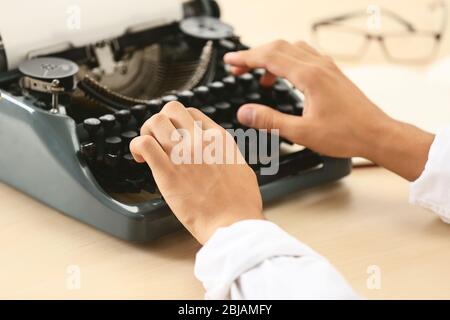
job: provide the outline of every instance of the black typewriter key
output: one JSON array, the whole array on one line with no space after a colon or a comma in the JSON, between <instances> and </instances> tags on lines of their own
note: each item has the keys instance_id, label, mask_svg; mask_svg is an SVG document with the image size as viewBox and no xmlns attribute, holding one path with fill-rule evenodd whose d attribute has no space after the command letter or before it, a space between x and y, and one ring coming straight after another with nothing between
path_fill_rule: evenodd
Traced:
<instances>
[{"instance_id":1,"label":"black typewriter key","mask_svg":"<svg viewBox=\"0 0 450 320\"><path fill-rule=\"evenodd\" d=\"M147 106L142 104L141 104L133 106L130 110L131 112L131 113L136 120L136 121L140 123L144 118L147 112Z\"/></svg>"},{"instance_id":2,"label":"black typewriter key","mask_svg":"<svg viewBox=\"0 0 450 320\"><path fill-rule=\"evenodd\" d=\"M138 133L134 131L126 131L121 134L121 138L123 143L123 148L126 153L130 152L129 151L129 147L132 140L138 136Z\"/></svg>"},{"instance_id":3,"label":"black typewriter key","mask_svg":"<svg viewBox=\"0 0 450 320\"><path fill-rule=\"evenodd\" d=\"M286 84L282 83L276 83L273 88L274 96L278 103L279 102L289 102L290 98L290 90L288 86Z\"/></svg>"},{"instance_id":4,"label":"black typewriter key","mask_svg":"<svg viewBox=\"0 0 450 320\"><path fill-rule=\"evenodd\" d=\"M104 164L110 168L118 169L120 164L120 155L115 153L107 153L104 157Z\"/></svg>"},{"instance_id":5,"label":"black typewriter key","mask_svg":"<svg viewBox=\"0 0 450 320\"><path fill-rule=\"evenodd\" d=\"M214 98L217 101L222 99L225 95L225 86L223 82L217 81L210 84L209 87L211 94Z\"/></svg>"},{"instance_id":6,"label":"black typewriter key","mask_svg":"<svg viewBox=\"0 0 450 320\"><path fill-rule=\"evenodd\" d=\"M131 118L131 113L129 110L123 109L125 110L120 110L115 113L115 116L117 120L121 125L122 128L126 127L129 122Z\"/></svg>"},{"instance_id":7,"label":"black typewriter key","mask_svg":"<svg viewBox=\"0 0 450 320\"><path fill-rule=\"evenodd\" d=\"M253 72L252 72L256 81L259 82L264 75L265 75L266 71L263 69L260 68L253 70Z\"/></svg>"},{"instance_id":8,"label":"black typewriter key","mask_svg":"<svg viewBox=\"0 0 450 320\"><path fill-rule=\"evenodd\" d=\"M254 83L255 78L254 77L251 73L244 73L237 78L237 82L244 92L246 92L250 91Z\"/></svg>"},{"instance_id":9,"label":"black typewriter key","mask_svg":"<svg viewBox=\"0 0 450 320\"><path fill-rule=\"evenodd\" d=\"M178 101L178 97L175 95L171 94L169 95L164 96L161 98L163 105L163 106L168 103L170 102L177 101Z\"/></svg>"},{"instance_id":10,"label":"black typewriter key","mask_svg":"<svg viewBox=\"0 0 450 320\"><path fill-rule=\"evenodd\" d=\"M247 94L245 97L246 102L249 103L258 103L256 104L262 103L262 98L260 94L255 92L253 93Z\"/></svg>"},{"instance_id":11,"label":"black typewriter key","mask_svg":"<svg viewBox=\"0 0 450 320\"><path fill-rule=\"evenodd\" d=\"M200 86L198 87L193 89L195 96L201 104L202 103L209 103L210 93L210 91L208 87L204 86Z\"/></svg>"},{"instance_id":12,"label":"black typewriter key","mask_svg":"<svg viewBox=\"0 0 450 320\"><path fill-rule=\"evenodd\" d=\"M192 106L193 102L194 94L191 90L186 90L179 92L177 95L179 100L183 105L188 107Z\"/></svg>"},{"instance_id":13,"label":"black typewriter key","mask_svg":"<svg viewBox=\"0 0 450 320\"><path fill-rule=\"evenodd\" d=\"M95 137L101 127L101 122L99 119L93 118L88 118L83 121L83 125L84 129L88 132L89 136L91 139L95 139Z\"/></svg>"},{"instance_id":14,"label":"black typewriter key","mask_svg":"<svg viewBox=\"0 0 450 320\"><path fill-rule=\"evenodd\" d=\"M234 112L236 112L240 107L246 103L245 99L238 97L234 97L230 99L230 103Z\"/></svg>"},{"instance_id":15,"label":"black typewriter key","mask_svg":"<svg viewBox=\"0 0 450 320\"><path fill-rule=\"evenodd\" d=\"M107 114L100 117L99 119L101 122L102 126L104 130L105 135L107 136L111 134L116 122L116 120L115 116L111 114Z\"/></svg>"},{"instance_id":16,"label":"black typewriter key","mask_svg":"<svg viewBox=\"0 0 450 320\"><path fill-rule=\"evenodd\" d=\"M140 192L143 185L145 181L144 176L144 172L141 170L142 166L136 162L131 154L127 153L122 157L123 165L122 169L122 173L125 178L127 185L128 192L136 193Z\"/></svg>"},{"instance_id":17,"label":"black typewriter key","mask_svg":"<svg viewBox=\"0 0 450 320\"><path fill-rule=\"evenodd\" d=\"M215 120L217 115L217 109L215 107L209 106L205 106L207 107L203 107L199 110L201 111L207 116L212 119Z\"/></svg>"},{"instance_id":18,"label":"black typewriter key","mask_svg":"<svg viewBox=\"0 0 450 320\"><path fill-rule=\"evenodd\" d=\"M121 138L116 136L112 136L105 139L105 143L106 153L115 154L119 154L122 148L122 140Z\"/></svg>"},{"instance_id":19,"label":"black typewriter key","mask_svg":"<svg viewBox=\"0 0 450 320\"><path fill-rule=\"evenodd\" d=\"M304 107L302 102L299 102L294 105L294 113L295 115L299 115L302 116L303 114Z\"/></svg>"},{"instance_id":20,"label":"black typewriter key","mask_svg":"<svg viewBox=\"0 0 450 320\"><path fill-rule=\"evenodd\" d=\"M95 143L93 142L85 142L80 145L80 151L83 156L89 161L94 161L96 158L97 152L97 148Z\"/></svg>"},{"instance_id":21,"label":"black typewriter key","mask_svg":"<svg viewBox=\"0 0 450 320\"><path fill-rule=\"evenodd\" d=\"M226 90L227 94L232 93L236 90L237 86L236 79L234 76L228 76L222 79L222 81L225 87L225 92Z\"/></svg>"},{"instance_id":22,"label":"black typewriter key","mask_svg":"<svg viewBox=\"0 0 450 320\"><path fill-rule=\"evenodd\" d=\"M217 118L221 121L226 121L231 118L231 117L233 113L232 105L230 103L226 102L219 102L214 105L217 111Z\"/></svg>"},{"instance_id":23,"label":"black typewriter key","mask_svg":"<svg viewBox=\"0 0 450 320\"><path fill-rule=\"evenodd\" d=\"M151 99L147 104L148 109L151 114L154 114L158 112L162 109L163 105L163 103L161 99Z\"/></svg>"},{"instance_id":24,"label":"black typewriter key","mask_svg":"<svg viewBox=\"0 0 450 320\"><path fill-rule=\"evenodd\" d=\"M292 104L286 103L282 103L277 106L278 111L279 111L283 113L290 114L294 114L294 106Z\"/></svg>"},{"instance_id":25,"label":"black typewriter key","mask_svg":"<svg viewBox=\"0 0 450 320\"><path fill-rule=\"evenodd\" d=\"M232 123L228 122L220 122L222 123L218 124L226 130L232 130L234 127Z\"/></svg>"}]
</instances>

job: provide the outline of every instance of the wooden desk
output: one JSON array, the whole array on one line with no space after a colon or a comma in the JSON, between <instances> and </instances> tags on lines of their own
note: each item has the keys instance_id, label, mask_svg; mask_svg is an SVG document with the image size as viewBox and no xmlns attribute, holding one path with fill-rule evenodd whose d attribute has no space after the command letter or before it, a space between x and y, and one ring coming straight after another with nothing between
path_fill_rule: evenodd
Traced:
<instances>
[{"instance_id":1,"label":"wooden desk","mask_svg":"<svg viewBox=\"0 0 450 320\"><path fill-rule=\"evenodd\" d=\"M444 224L434 215L425 210L408 204L408 183L381 168L356 169L352 175L341 182L292 195L266 206L265 212L269 218L328 258L362 296L372 298L450 298L450 226ZM185 231L167 236L147 245L134 245L111 237L88 226L64 216L9 187L0 183L0 298L85 298L202 299L203 289L193 276L194 255L200 247ZM300 38L307 34L305 28L313 17L353 8L356 0L335 1L316 0L312 5L310 1L228 0L223 2L225 19L232 22L249 43L255 44L284 36L289 39ZM381 273L381 290L367 290L367 268L372 265L380 266ZM67 272L73 264L80 269L80 289L71 289L66 285L70 277ZM298 35L295 26L299 22Z\"/></svg>"}]
</instances>

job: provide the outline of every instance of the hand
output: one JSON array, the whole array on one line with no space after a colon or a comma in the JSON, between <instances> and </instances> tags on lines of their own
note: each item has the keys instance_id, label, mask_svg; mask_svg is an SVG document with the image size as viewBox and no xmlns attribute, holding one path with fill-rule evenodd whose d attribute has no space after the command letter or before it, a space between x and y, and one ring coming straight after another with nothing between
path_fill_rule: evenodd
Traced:
<instances>
[{"instance_id":1,"label":"hand","mask_svg":"<svg viewBox=\"0 0 450 320\"><path fill-rule=\"evenodd\" d=\"M414 127L393 120L375 105L344 75L330 58L322 55L303 41L293 44L280 40L257 48L228 54L224 58L226 63L232 65L234 74L241 74L255 68L265 68L267 73L261 78L261 85L268 86L272 85L278 76L285 78L305 94L305 107L303 117L283 114L266 106L251 104L242 106L238 112L238 120L244 125L255 128L278 129L282 136L293 142L307 147L325 155L337 157L349 157L358 156L365 157L393 171L410 180L417 178L423 170L433 136Z\"/></svg>"},{"instance_id":2,"label":"hand","mask_svg":"<svg viewBox=\"0 0 450 320\"><path fill-rule=\"evenodd\" d=\"M193 108L186 108L178 102L172 102L165 105L161 112L155 115L145 122L141 129L141 136L136 138L131 142L130 149L136 161L140 163L146 162L150 166L155 180L161 193L171 209L180 221L202 245L210 238L217 228L227 226L241 220L252 219L264 219L262 212L262 201L255 174L243 159L233 140L231 144L233 150L225 150L234 153L236 157L234 163L216 164L191 164L187 163L179 164L173 159L178 153L178 148L181 141L187 142L189 156L193 155L196 147L203 151L207 144L194 138L195 131L203 133L207 130L211 130L224 139L233 139L226 131L198 110ZM203 128L199 128L199 123L194 121L200 121ZM183 137L181 129L187 134Z\"/></svg>"}]
</instances>

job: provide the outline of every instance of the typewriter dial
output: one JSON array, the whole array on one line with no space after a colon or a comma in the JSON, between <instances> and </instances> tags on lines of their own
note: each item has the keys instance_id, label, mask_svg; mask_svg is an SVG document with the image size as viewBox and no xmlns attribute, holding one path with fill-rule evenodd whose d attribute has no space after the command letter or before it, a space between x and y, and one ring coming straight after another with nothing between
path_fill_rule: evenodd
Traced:
<instances>
[{"instance_id":1,"label":"typewriter dial","mask_svg":"<svg viewBox=\"0 0 450 320\"><path fill-rule=\"evenodd\" d=\"M180 26L181 30L186 34L192 37L205 40L218 40L228 38L233 36L233 28L229 25L216 18L212 17L204 16L199 17L192 17L181 21Z\"/></svg>"},{"instance_id":2,"label":"typewriter dial","mask_svg":"<svg viewBox=\"0 0 450 320\"><path fill-rule=\"evenodd\" d=\"M24 62L19 66L19 71L27 78L32 80L28 83L33 83L32 79L50 82L57 79L66 90L72 90L75 84L75 76L78 72L79 68L77 64L69 60L60 58L48 57L44 57L42 58L37 58L28 60ZM27 89L34 89L32 87Z\"/></svg>"}]
</instances>

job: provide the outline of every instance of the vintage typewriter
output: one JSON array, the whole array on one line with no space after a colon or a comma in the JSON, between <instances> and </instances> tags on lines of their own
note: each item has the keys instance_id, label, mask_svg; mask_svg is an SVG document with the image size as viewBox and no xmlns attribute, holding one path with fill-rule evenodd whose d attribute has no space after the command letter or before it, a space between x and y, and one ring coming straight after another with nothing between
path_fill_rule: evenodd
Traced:
<instances>
[{"instance_id":1,"label":"vintage typewriter","mask_svg":"<svg viewBox=\"0 0 450 320\"><path fill-rule=\"evenodd\" d=\"M230 75L222 60L225 53L246 48L228 25L220 20L220 9L215 1L184 1L176 0L142 1L79 0L77 6L68 7L64 1L29 2L31 7L25 10L13 2L0 16L0 180L66 214L120 238L133 241L150 240L177 229L181 226L159 193L149 169L135 162L129 152L129 142L138 135L139 127L168 102L176 100L188 105L197 107L226 129L239 127L235 117L237 108L245 102L261 102L287 113L301 115L303 108L302 96L282 78L271 88L259 87L260 69L237 77ZM351 172L350 160L324 157L307 149L295 148L284 142L288 147L279 160L279 171L274 175L262 175L259 165L253 165L265 201L281 197L291 192L338 180Z\"/></svg>"}]
</instances>

